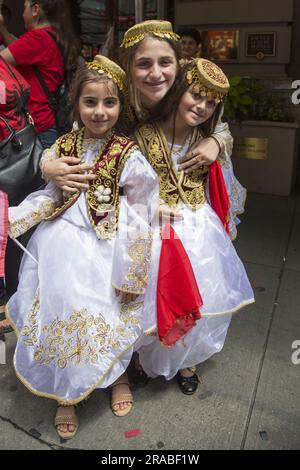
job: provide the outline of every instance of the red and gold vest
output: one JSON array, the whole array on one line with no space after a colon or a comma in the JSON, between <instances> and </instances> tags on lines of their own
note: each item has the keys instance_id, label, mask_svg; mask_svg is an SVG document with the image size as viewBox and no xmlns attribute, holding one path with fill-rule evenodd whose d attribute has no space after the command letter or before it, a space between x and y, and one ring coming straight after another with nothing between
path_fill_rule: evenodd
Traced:
<instances>
[{"instance_id":1,"label":"red and gold vest","mask_svg":"<svg viewBox=\"0 0 300 470\"><path fill-rule=\"evenodd\" d=\"M109 138L107 142L95 158L91 172L97 177L91 182L89 188L86 192L86 198L89 217L98 238L105 239L110 239L114 237L118 225L118 221L120 198L120 191L119 182L121 174L127 160L133 151L137 149L137 145L131 140L124 136L114 134ZM56 143L56 150L59 158L67 156L81 158L81 151L82 139L84 130L82 129L78 132L72 132L65 135L58 139ZM56 208L50 216L45 220L53 220L64 212L76 202L81 193L71 194L66 196L62 205Z\"/></svg>"}]
</instances>

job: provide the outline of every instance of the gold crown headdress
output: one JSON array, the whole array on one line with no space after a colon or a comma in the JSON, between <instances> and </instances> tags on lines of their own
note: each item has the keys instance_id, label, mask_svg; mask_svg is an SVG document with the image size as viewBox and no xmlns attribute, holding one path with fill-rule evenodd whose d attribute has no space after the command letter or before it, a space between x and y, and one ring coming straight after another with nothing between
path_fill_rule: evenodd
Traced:
<instances>
[{"instance_id":1,"label":"gold crown headdress","mask_svg":"<svg viewBox=\"0 0 300 470\"><path fill-rule=\"evenodd\" d=\"M91 70L96 70L100 74L106 74L109 78L113 80L116 85L117 85L121 92L126 93L126 75L122 68L117 64L106 57L101 55L96 55L92 62L86 63L87 68Z\"/></svg>"},{"instance_id":2,"label":"gold crown headdress","mask_svg":"<svg viewBox=\"0 0 300 470\"><path fill-rule=\"evenodd\" d=\"M210 100L214 100L216 104L217 104L223 101L230 88L229 82L223 71L214 63L206 59L196 58L189 62L194 63L194 67L186 73L186 77L189 84L194 86L193 91L200 94L200 96L205 96Z\"/></svg>"},{"instance_id":3,"label":"gold crown headdress","mask_svg":"<svg viewBox=\"0 0 300 470\"><path fill-rule=\"evenodd\" d=\"M164 39L166 38L178 41L180 37L173 30L172 25L169 21L161 20L148 20L143 22L142 22L135 25L126 31L122 42L120 47L127 48L131 47L137 43L143 40L147 34L153 35L159 38Z\"/></svg>"}]
</instances>

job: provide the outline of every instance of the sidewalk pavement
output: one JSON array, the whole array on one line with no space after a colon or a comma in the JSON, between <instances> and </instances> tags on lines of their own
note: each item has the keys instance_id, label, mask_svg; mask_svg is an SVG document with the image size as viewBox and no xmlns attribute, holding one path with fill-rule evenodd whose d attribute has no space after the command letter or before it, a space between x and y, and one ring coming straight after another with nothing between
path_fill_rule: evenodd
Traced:
<instances>
[{"instance_id":1,"label":"sidewalk pavement","mask_svg":"<svg viewBox=\"0 0 300 470\"><path fill-rule=\"evenodd\" d=\"M146 450L257 449L300 449L300 208L300 195L281 197L267 195L249 194L246 209L235 246L246 267L255 292L256 304L247 308L233 318L223 351L197 368L204 381L193 396L183 396L174 380L168 383L160 378L153 380L145 387L134 391L134 405L130 414L123 418L114 417L109 407L109 392L96 390L89 401L78 409L80 425L77 435L70 441L60 441L52 424L55 411L55 402L34 396L19 382L14 373L12 363L15 338L13 333L6 336L7 364L0 367L0 449L53 449ZM141 433L135 437L126 438L124 432L137 428ZM298 352L291 346L298 339Z\"/></svg>"}]
</instances>

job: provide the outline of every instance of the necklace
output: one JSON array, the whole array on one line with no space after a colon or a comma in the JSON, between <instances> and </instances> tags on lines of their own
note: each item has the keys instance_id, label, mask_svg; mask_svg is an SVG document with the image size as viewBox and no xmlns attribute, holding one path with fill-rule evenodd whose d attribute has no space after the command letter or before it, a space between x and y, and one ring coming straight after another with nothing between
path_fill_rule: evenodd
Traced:
<instances>
[{"instance_id":1,"label":"necklace","mask_svg":"<svg viewBox=\"0 0 300 470\"><path fill-rule=\"evenodd\" d=\"M188 149L190 148L193 132L189 132L184 141L176 151L173 145L173 147L170 147L170 153L171 153L177 157L181 158L181 154L185 146L188 144Z\"/></svg>"},{"instance_id":2,"label":"necklace","mask_svg":"<svg viewBox=\"0 0 300 470\"><path fill-rule=\"evenodd\" d=\"M99 140L103 140L102 144L99 149L91 164L92 165L93 165L98 161L102 154L104 149L111 138L115 130L111 129L103 139L99 139ZM78 158L82 161L84 160L83 153L83 144L85 128L83 127L79 132L77 140L77 152ZM89 173L93 172L92 171L91 169Z\"/></svg>"}]
</instances>

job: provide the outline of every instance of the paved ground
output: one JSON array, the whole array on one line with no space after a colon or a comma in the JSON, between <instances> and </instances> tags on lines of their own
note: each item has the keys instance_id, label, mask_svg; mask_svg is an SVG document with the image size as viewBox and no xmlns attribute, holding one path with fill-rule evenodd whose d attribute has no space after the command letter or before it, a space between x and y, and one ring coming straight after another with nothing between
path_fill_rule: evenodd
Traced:
<instances>
[{"instance_id":1,"label":"paved ground","mask_svg":"<svg viewBox=\"0 0 300 470\"><path fill-rule=\"evenodd\" d=\"M300 337L300 194L288 198L253 194L248 196L247 209L236 243L236 247L245 264L255 290L256 304L248 308L233 319L223 351L199 367L199 372L204 378L204 382L193 397L183 396L174 382L167 383L161 379L152 380L146 388L136 390L134 394L135 402L132 412L125 418L117 418L109 411L109 393L96 391L84 407L79 408L80 430L72 441L61 443L51 423L56 405L51 401L31 395L15 377L11 364L15 341L14 334L7 335L7 365L0 365L0 449L58 449L62 448L83 449L163 449L300 449L300 364L292 364L292 352L300 360L300 353L292 350L292 343ZM141 435L126 439L124 432L132 429L141 429Z\"/></svg>"}]
</instances>

